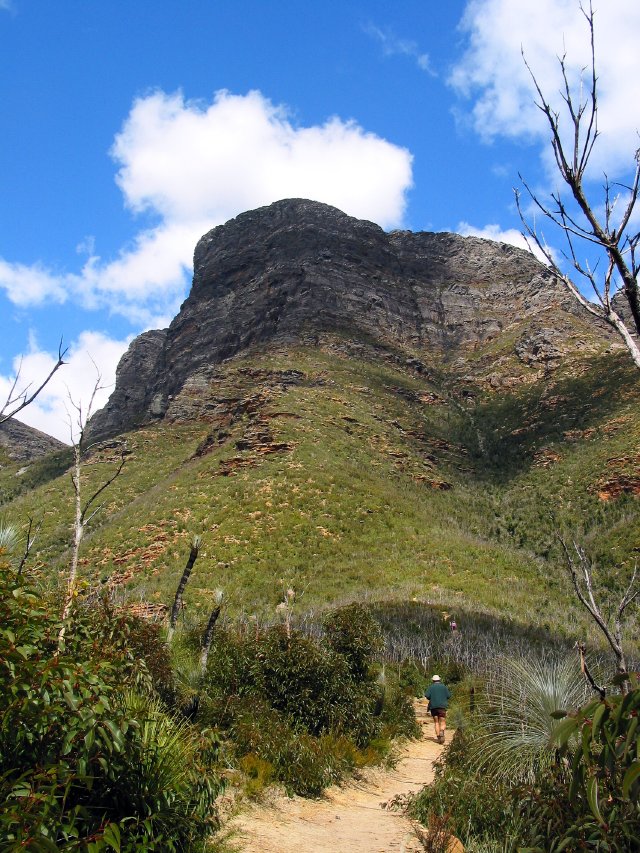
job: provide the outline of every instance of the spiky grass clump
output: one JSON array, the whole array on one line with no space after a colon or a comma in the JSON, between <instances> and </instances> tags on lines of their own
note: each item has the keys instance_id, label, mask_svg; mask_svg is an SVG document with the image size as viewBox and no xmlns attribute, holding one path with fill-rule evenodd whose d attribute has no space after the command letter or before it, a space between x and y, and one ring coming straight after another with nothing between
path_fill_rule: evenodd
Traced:
<instances>
[{"instance_id":1,"label":"spiky grass clump","mask_svg":"<svg viewBox=\"0 0 640 853\"><path fill-rule=\"evenodd\" d=\"M184 719L167 713L160 702L156 699L128 690L122 694L121 704L126 718L135 721L135 735L130 739L128 752L123 756L119 780L119 797L126 798L128 809L133 806L137 815L152 822L155 835L173 842L178 839L185 849L200 849L200 844L209 833L214 812L213 803L217 790L209 781L205 767L207 752L211 751L211 744L207 744L203 736Z\"/></svg>"},{"instance_id":2,"label":"spiky grass clump","mask_svg":"<svg viewBox=\"0 0 640 853\"><path fill-rule=\"evenodd\" d=\"M469 747L470 761L484 774L508 784L532 784L540 770L550 767L554 760L553 732L557 722L551 715L556 711L576 709L585 699L585 684L574 658L566 657L550 661L514 659L504 659L499 663L498 677L486 695L479 730Z\"/></svg>"},{"instance_id":3,"label":"spiky grass clump","mask_svg":"<svg viewBox=\"0 0 640 853\"><path fill-rule=\"evenodd\" d=\"M6 553L9 553L13 552L17 544L18 535L16 528L12 525L8 524L4 521L0 519L0 550Z\"/></svg>"}]
</instances>

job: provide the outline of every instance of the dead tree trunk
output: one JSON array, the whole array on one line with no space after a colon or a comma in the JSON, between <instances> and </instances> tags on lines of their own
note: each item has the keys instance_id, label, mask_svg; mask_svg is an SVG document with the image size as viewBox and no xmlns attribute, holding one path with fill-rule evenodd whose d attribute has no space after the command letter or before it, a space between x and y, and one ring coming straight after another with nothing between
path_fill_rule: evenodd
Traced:
<instances>
[{"instance_id":1,"label":"dead tree trunk","mask_svg":"<svg viewBox=\"0 0 640 853\"><path fill-rule=\"evenodd\" d=\"M120 459L113 473L83 503L81 482L82 468L82 458L85 451L86 426L90 418L96 394L102 389L100 375L98 375L85 414L81 403L75 403L70 397L70 403L76 411L76 424L70 423L74 456L73 470L71 477L74 493L74 531L71 562L61 617L61 626L58 636L58 648L63 649L68 619L77 590L77 577L80 547L83 539L86 526L102 508L102 504L94 507L96 500L115 480L120 474L125 464L127 452L126 443L120 446ZM74 430L77 426L78 433L74 437Z\"/></svg>"},{"instance_id":2,"label":"dead tree trunk","mask_svg":"<svg viewBox=\"0 0 640 853\"><path fill-rule=\"evenodd\" d=\"M210 650L212 644L215 626L221 611L222 597L221 592L216 595L217 602L216 606L212 610L203 636L201 649L200 664L201 675L205 676Z\"/></svg>"},{"instance_id":3,"label":"dead tree trunk","mask_svg":"<svg viewBox=\"0 0 640 853\"><path fill-rule=\"evenodd\" d=\"M577 543L573 543L574 556L562 538L559 537L564 551L574 590L579 600L587 610L606 639L616 658L616 674L620 683L621 692L625 695L628 691L628 674L626 657L623 645L624 610L640 595L640 587L636 583L638 567L636 562L630 582L620 600L613 618L613 626L609 625L596 601L593 587L592 566L584 551ZM591 686L604 697L605 689L596 685L585 667L584 654L584 644L578 644L581 657L581 668Z\"/></svg>"},{"instance_id":4,"label":"dead tree trunk","mask_svg":"<svg viewBox=\"0 0 640 853\"><path fill-rule=\"evenodd\" d=\"M182 602L183 594L187 584L194 565L198 557L201 541L200 537L196 536L192 541L189 557L186 564L176 591L174 602L170 613L169 628L167 639L170 643L174 634L178 616L182 606Z\"/></svg>"}]
</instances>

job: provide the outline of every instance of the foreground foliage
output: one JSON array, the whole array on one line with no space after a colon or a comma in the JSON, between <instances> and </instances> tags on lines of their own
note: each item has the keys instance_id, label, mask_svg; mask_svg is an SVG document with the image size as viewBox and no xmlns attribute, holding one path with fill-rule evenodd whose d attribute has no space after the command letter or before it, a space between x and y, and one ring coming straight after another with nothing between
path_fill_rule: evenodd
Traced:
<instances>
[{"instance_id":1,"label":"foreground foliage","mask_svg":"<svg viewBox=\"0 0 640 853\"><path fill-rule=\"evenodd\" d=\"M156 627L112 610L107 601L77 608L66 625L65 649L58 648L59 603L41 598L5 562L0 571L0 850L202 851L216 824L214 800L222 788L219 753L247 779L249 792L258 792L264 785L277 780L290 792L313 796L358 767L383 758L395 734L416 735L417 727L410 698L395 684L381 682L372 660L380 646L380 632L367 610L355 605L329 616L324 637L317 640L282 625L252 634L230 628L217 633L206 672L188 681L172 665L169 650Z\"/></svg>"},{"instance_id":2,"label":"foreground foliage","mask_svg":"<svg viewBox=\"0 0 640 853\"><path fill-rule=\"evenodd\" d=\"M560 748L563 761L557 766L551 780L530 799L529 812L534 828L532 849L555 851L570 850L581 845L589 849L624 851L636 849L640 835L640 732L638 728L640 705L640 687L636 687L626 695L614 695L603 700L595 699L565 718L556 730L556 740Z\"/></svg>"},{"instance_id":3,"label":"foreground foliage","mask_svg":"<svg viewBox=\"0 0 640 853\"><path fill-rule=\"evenodd\" d=\"M516 726L504 738L494 738L500 710L471 719L468 725L458 730L442 761L437 765L434 785L424 789L410 804L410 813L427 827L435 818L446 822L448 829L462 839L466 849L547 853L578 850L613 851L620 853L636 849L640 831L640 732L638 726L640 687L636 686L627 694L591 700L573 712L561 707L543 709L534 696L530 712L523 706L520 731L523 764L518 759ZM518 671L511 666L505 669L515 678ZM571 696L562 696L555 683L557 701ZM507 692L507 724L511 711ZM511 683L511 696L518 692ZM493 742L493 752L486 747Z\"/></svg>"},{"instance_id":4,"label":"foreground foliage","mask_svg":"<svg viewBox=\"0 0 640 853\"><path fill-rule=\"evenodd\" d=\"M217 726L230 741L241 767L254 779L256 792L263 783L274 780L281 782L289 792L312 797L359 766L378 760L388 751L390 738L399 735L416 736L418 732L410 697L395 684L379 683L373 663L373 652L381 646L378 626L362 606L352 605L330 615L325 623L326 635L320 640L278 625L261 632L218 631L204 680L201 713L204 723Z\"/></svg>"},{"instance_id":5,"label":"foreground foliage","mask_svg":"<svg viewBox=\"0 0 640 853\"><path fill-rule=\"evenodd\" d=\"M172 716L153 698L151 678L143 663L136 660L127 640L135 624L130 620L103 613L76 613L63 653L56 648L60 624L39 597L4 566L0 570L0 835L7 850L200 850L212 828L212 803L221 785L212 769L216 751L215 739Z\"/></svg>"}]
</instances>

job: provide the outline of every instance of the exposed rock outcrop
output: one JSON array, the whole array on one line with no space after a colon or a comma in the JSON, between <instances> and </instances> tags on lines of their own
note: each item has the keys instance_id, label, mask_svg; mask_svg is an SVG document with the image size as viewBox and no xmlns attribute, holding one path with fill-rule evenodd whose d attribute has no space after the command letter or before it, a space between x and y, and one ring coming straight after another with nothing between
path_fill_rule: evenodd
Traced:
<instances>
[{"instance_id":1,"label":"exposed rock outcrop","mask_svg":"<svg viewBox=\"0 0 640 853\"><path fill-rule=\"evenodd\" d=\"M67 445L54 438L13 418L11 418L0 425L0 445L11 459L21 462L30 462L52 452L65 449Z\"/></svg>"},{"instance_id":2,"label":"exposed rock outcrop","mask_svg":"<svg viewBox=\"0 0 640 853\"><path fill-rule=\"evenodd\" d=\"M572 334L576 320L584 312L547 268L527 252L508 245L456 234L398 231L387 233L372 222L357 220L326 204L292 198L243 214L204 235L195 248L192 290L168 330L145 333L133 342L118 367L116 388L107 406L92 419L91 432L99 438L163 416L190 377L202 376L215 365L250 347L271 342L309 341L326 332L344 334L352 340L370 341L420 355L422 361L464 370L466 356L496 339L507 338L523 369L547 368L559 358L562 341Z\"/></svg>"}]
</instances>

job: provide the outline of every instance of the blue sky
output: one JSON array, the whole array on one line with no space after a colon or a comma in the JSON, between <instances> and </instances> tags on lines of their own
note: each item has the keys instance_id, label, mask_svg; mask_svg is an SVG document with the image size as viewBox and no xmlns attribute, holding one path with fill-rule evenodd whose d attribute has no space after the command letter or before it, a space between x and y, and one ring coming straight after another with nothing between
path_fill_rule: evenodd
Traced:
<instances>
[{"instance_id":1,"label":"blue sky","mask_svg":"<svg viewBox=\"0 0 640 853\"><path fill-rule=\"evenodd\" d=\"M577 76L586 56L586 29L576 0L397 0L326 0L322 3L287 0L59 0L0 0L0 302L3 334L0 343L0 396L5 395L22 356L22 382L34 381L45 373L63 335L71 362L23 419L52 434L68 438L64 398L87 399L98 366L106 386L113 382L116 362L133 336L146 328L168 325L189 288L192 250L199 235L246 209L287 196L315 197L389 228L451 230L515 241L520 227L511 192L520 171L542 192L554 187L545 132L520 55L521 44L548 92L558 89L556 54L566 48L571 73ZM594 162L594 178L605 168L613 178L628 175L640 125L640 4L635 0L602 0L596 4L602 138Z\"/></svg>"}]
</instances>

